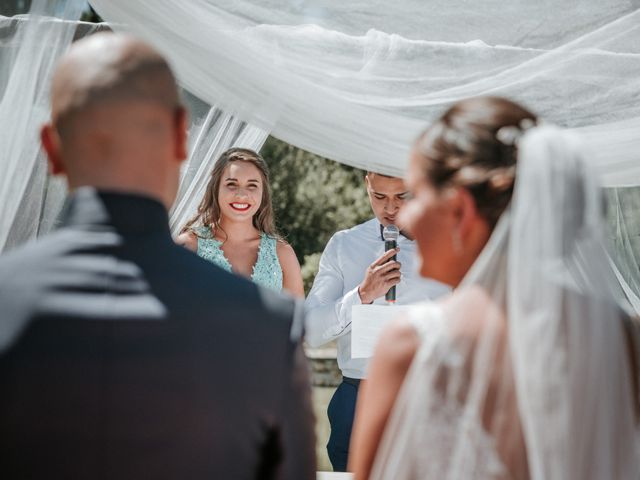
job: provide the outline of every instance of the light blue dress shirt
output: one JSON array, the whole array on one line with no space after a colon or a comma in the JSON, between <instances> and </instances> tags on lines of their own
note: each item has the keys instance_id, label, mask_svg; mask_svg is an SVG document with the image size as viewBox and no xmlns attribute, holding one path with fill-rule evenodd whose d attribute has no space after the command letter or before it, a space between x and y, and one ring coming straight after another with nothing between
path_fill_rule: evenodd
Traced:
<instances>
[{"instance_id":1,"label":"light blue dress shirt","mask_svg":"<svg viewBox=\"0 0 640 480\"><path fill-rule=\"evenodd\" d=\"M375 218L350 229L337 232L329 241L321 257L319 270L310 293L305 302L306 318L306 342L313 347L321 346L335 339L337 343L337 356L338 364L344 376L360 379L365 378L368 359L351 358L351 306L362 304L357 289L364 278L366 268L384 253L385 247L380 234L380 224ZM422 278L417 270L418 261L416 243L401 235L398 240L399 247L398 260L401 264L401 281L396 288L396 305L405 305L435 299L451 291L450 287L434 280ZM383 296L373 302L384 306L386 302Z\"/></svg>"}]
</instances>

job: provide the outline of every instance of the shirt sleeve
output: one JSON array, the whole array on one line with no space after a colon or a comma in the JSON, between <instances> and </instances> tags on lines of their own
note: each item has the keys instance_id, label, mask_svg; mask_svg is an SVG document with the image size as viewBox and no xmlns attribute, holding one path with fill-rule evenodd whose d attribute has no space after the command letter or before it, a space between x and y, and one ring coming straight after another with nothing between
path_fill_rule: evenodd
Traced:
<instances>
[{"instance_id":1,"label":"shirt sleeve","mask_svg":"<svg viewBox=\"0 0 640 480\"><path fill-rule=\"evenodd\" d=\"M361 304L357 286L344 294L343 262L340 257L340 239L334 235L327 245L321 257L319 270L310 293L305 303L306 317L306 341L312 347L318 347L349 332L351 328L351 306Z\"/></svg>"}]
</instances>

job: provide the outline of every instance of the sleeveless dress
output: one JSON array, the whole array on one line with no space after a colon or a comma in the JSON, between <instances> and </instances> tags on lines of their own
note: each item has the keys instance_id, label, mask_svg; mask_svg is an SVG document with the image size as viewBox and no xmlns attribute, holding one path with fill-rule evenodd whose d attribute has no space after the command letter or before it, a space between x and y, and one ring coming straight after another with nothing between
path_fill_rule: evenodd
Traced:
<instances>
[{"instance_id":1,"label":"sleeveless dress","mask_svg":"<svg viewBox=\"0 0 640 480\"><path fill-rule=\"evenodd\" d=\"M257 260L253 267L251 278L253 282L262 286L278 291L282 291L283 279L282 269L277 254L277 239L271 237L264 233L261 233L260 243L259 247ZM210 227L206 226L202 226L194 229L198 239L197 254L201 257L209 261L233 274L232 267L221 248L222 242L216 239L213 235Z\"/></svg>"}]
</instances>

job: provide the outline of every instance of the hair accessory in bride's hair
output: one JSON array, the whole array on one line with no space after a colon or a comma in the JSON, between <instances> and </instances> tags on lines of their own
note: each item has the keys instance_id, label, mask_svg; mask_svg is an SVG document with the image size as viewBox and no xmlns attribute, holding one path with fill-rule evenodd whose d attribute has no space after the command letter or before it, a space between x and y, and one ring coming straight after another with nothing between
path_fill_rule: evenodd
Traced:
<instances>
[{"instance_id":1,"label":"hair accessory in bride's hair","mask_svg":"<svg viewBox=\"0 0 640 480\"><path fill-rule=\"evenodd\" d=\"M512 187L513 187L515 175L515 166L510 166L508 167L495 169L492 173L488 180L489 184L494 191L499 192L505 191Z\"/></svg>"},{"instance_id":2,"label":"hair accessory in bride's hair","mask_svg":"<svg viewBox=\"0 0 640 480\"><path fill-rule=\"evenodd\" d=\"M500 167L489 170L477 166L469 165L460 169L453 177L455 184L467 187L486 183L491 187L494 192L502 192L512 187L514 181L516 169L514 165L504 167Z\"/></svg>"},{"instance_id":3,"label":"hair accessory in bride's hair","mask_svg":"<svg viewBox=\"0 0 640 480\"><path fill-rule=\"evenodd\" d=\"M513 125L500 128L496 133L496 139L507 146L516 146L520 139L526 131L536 125L535 121L525 117L517 126Z\"/></svg>"}]
</instances>

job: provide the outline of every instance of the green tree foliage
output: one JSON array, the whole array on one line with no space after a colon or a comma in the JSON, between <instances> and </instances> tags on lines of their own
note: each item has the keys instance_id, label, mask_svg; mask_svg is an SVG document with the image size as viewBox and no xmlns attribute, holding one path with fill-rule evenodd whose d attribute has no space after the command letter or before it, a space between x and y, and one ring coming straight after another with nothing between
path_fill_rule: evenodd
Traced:
<instances>
[{"instance_id":1,"label":"green tree foliage","mask_svg":"<svg viewBox=\"0 0 640 480\"><path fill-rule=\"evenodd\" d=\"M370 218L372 214L364 185L364 172L318 156L292 146L270 136L261 151L270 169L273 201L278 229L295 250L302 267L307 292L316 274L320 255L330 237L337 231L351 227Z\"/></svg>"},{"instance_id":2,"label":"green tree foliage","mask_svg":"<svg viewBox=\"0 0 640 480\"><path fill-rule=\"evenodd\" d=\"M99 16L91 6L87 5L87 8L84 10L80 19L82 21L94 23L99 23L103 22L102 18Z\"/></svg>"}]
</instances>

